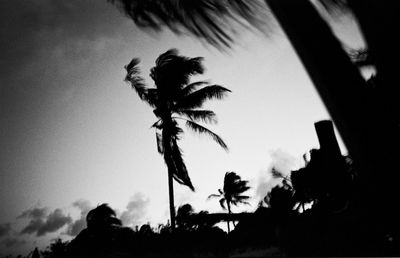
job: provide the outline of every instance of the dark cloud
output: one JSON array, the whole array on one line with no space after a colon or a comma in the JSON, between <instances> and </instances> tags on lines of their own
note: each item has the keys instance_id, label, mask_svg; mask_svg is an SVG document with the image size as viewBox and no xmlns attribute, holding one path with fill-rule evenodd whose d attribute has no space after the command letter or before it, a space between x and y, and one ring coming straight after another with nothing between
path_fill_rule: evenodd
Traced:
<instances>
[{"instance_id":1,"label":"dark cloud","mask_svg":"<svg viewBox=\"0 0 400 258\"><path fill-rule=\"evenodd\" d=\"M23 245L27 243L26 240L18 238L12 237L8 238L6 238L2 241L1 242L4 246L8 248L16 246L20 246Z\"/></svg>"},{"instance_id":2,"label":"dark cloud","mask_svg":"<svg viewBox=\"0 0 400 258\"><path fill-rule=\"evenodd\" d=\"M20 233L23 234L36 234L36 236L44 236L45 234L55 232L64 226L69 224L73 221L70 216L63 213L61 209L55 209L54 211L47 215L46 208L35 208L26 211L21 214L18 218L22 219L24 218L29 219L28 225L24 227Z\"/></svg>"},{"instance_id":3,"label":"dark cloud","mask_svg":"<svg viewBox=\"0 0 400 258\"><path fill-rule=\"evenodd\" d=\"M3 223L5 224L0 224L0 238L4 236L8 235L9 231L10 233L11 228L11 224L9 223Z\"/></svg>"},{"instance_id":4,"label":"dark cloud","mask_svg":"<svg viewBox=\"0 0 400 258\"><path fill-rule=\"evenodd\" d=\"M85 227L86 229L86 218L87 214L90 210L94 208L90 203L89 201L81 199L82 200L75 201L72 205L80 210L80 218L76 220L69 224L66 233L71 236L75 236L79 234Z\"/></svg>"},{"instance_id":5,"label":"dark cloud","mask_svg":"<svg viewBox=\"0 0 400 258\"><path fill-rule=\"evenodd\" d=\"M37 219L41 219L45 217L47 212L47 208L43 207L44 208L36 207L34 208L32 208L25 211L20 215L16 218L22 218Z\"/></svg>"},{"instance_id":6,"label":"dark cloud","mask_svg":"<svg viewBox=\"0 0 400 258\"><path fill-rule=\"evenodd\" d=\"M282 181L281 179L276 179L271 176L271 170L273 167L285 175L289 175L291 171L296 168L297 163L297 159L288 153L282 150L278 149L270 152L271 160L270 168L266 171L262 172L257 181L256 192L256 198L262 200L271 189Z\"/></svg>"},{"instance_id":7,"label":"dark cloud","mask_svg":"<svg viewBox=\"0 0 400 258\"><path fill-rule=\"evenodd\" d=\"M9 71L13 74L21 74L22 70L27 68L27 65L44 53L50 54L54 50L59 50L64 57L77 58L84 58L86 51L91 50L78 41L85 41L90 42L102 37L113 37L117 32L116 28L119 27L122 20L115 19L117 10L105 1L91 0L72 0L68 1L48 0L34 1L36 0L29 0L25 1L0 1L0 22L2 25L0 29L0 48L8 50L1 52L0 64L2 72Z\"/></svg>"},{"instance_id":8,"label":"dark cloud","mask_svg":"<svg viewBox=\"0 0 400 258\"><path fill-rule=\"evenodd\" d=\"M149 198L145 198L145 196L141 193L136 193L131 199L127 205L126 210L122 212L120 218L123 224L129 226L139 225L143 223L143 221L142 220L146 212L147 207L150 201Z\"/></svg>"}]
</instances>

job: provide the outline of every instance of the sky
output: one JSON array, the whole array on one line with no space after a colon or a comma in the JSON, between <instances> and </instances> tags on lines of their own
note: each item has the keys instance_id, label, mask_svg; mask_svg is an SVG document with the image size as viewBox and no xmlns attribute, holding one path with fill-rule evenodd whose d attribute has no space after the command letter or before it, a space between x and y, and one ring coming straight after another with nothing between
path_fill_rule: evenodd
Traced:
<instances>
[{"instance_id":1,"label":"sky","mask_svg":"<svg viewBox=\"0 0 400 258\"><path fill-rule=\"evenodd\" d=\"M123 80L125 74L124 67L134 56L141 59L141 71L149 86L154 85L148 75L158 56L171 48L177 48L181 54L190 57L204 56L205 73L193 80L206 80L224 86L232 91L224 101L211 101L205 105L217 114L218 124L206 126L222 137L229 146L227 153L207 137L199 136L187 131L179 144L184 152L184 159L196 191L175 183L175 203L177 207L190 202L196 211L223 212L217 200L206 200L207 196L222 188L224 173L234 171L250 184L251 205L233 208L233 212L252 211L276 182L271 178L269 171L273 165L287 173L302 166L302 155L311 149L319 147L313 124L317 121L330 118L299 60L277 23L267 35L242 29L233 48L221 52L199 40L188 36L178 37L167 31L160 33L147 33L136 28L132 22L106 1L90 0L79 1L41 0L12 1L0 0L0 144L0 217L0 255L21 253L26 254L36 246L43 248L58 236L68 241L85 227L85 216L89 210L103 203L109 203L126 226L165 223L169 217L167 171L163 159L157 152L154 129L149 128L157 120L150 109ZM348 17L340 16L330 21L336 33L348 46L357 48L364 45L355 23ZM340 140L341 148L344 154L346 150Z\"/></svg>"}]
</instances>

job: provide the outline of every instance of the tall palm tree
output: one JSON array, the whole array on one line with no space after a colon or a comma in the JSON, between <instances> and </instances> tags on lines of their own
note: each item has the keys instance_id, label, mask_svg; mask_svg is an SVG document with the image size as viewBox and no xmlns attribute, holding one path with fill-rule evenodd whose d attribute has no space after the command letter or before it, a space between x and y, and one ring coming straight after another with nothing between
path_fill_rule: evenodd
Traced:
<instances>
[{"instance_id":1,"label":"tall palm tree","mask_svg":"<svg viewBox=\"0 0 400 258\"><path fill-rule=\"evenodd\" d=\"M218 85L209 85L206 81L190 82L190 77L197 74L202 74L204 70L201 57L191 58L180 56L176 49L171 49L160 55L156 61L156 66L152 68L150 76L154 80L155 88L151 88L146 86L138 68L139 59L135 58L126 66L127 74L125 79L137 93L141 99L154 108L153 112L158 119L151 127L155 127L158 152L163 156L168 169L169 194L170 204L171 228L175 229L175 213L173 195L173 178L179 183L187 186L194 191L194 188L189 176L183 159L181 150L177 144L184 130L179 126L179 121L183 121L188 129L198 133L208 135L224 149L227 150L228 148L224 141L216 134L198 123L198 122L211 123L216 123L216 115L213 111L202 109L203 104L208 100L224 98L230 90Z\"/></svg>"},{"instance_id":2,"label":"tall palm tree","mask_svg":"<svg viewBox=\"0 0 400 258\"><path fill-rule=\"evenodd\" d=\"M249 204L247 201L250 197L242 194L251 188L248 185L248 181L240 179L242 178L234 172L226 172L224 178L224 182L223 189L218 189L219 194L211 194L207 199L214 198L220 198L219 203L223 209L227 209L229 214L232 214L231 205L235 205L236 206L240 204ZM230 231L229 219L227 222L228 230L228 234Z\"/></svg>"}]
</instances>

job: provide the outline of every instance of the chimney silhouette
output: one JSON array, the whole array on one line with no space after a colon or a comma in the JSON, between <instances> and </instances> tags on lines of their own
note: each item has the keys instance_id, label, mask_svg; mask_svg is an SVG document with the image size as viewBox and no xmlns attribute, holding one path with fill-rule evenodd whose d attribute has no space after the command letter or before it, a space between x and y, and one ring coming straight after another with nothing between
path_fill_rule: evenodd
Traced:
<instances>
[{"instance_id":1,"label":"chimney silhouette","mask_svg":"<svg viewBox=\"0 0 400 258\"><path fill-rule=\"evenodd\" d=\"M333 124L331 120L321 120L323 121L319 121L314 124L320 146L320 150L328 156L332 158L334 158L341 157L341 153L335 134Z\"/></svg>"}]
</instances>

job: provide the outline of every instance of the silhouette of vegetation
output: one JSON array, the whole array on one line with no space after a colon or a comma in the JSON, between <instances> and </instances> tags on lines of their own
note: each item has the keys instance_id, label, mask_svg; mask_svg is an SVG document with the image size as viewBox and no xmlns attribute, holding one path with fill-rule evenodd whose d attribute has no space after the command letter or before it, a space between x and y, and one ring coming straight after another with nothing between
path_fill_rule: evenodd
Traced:
<instances>
[{"instance_id":1,"label":"silhouette of vegetation","mask_svg":"<svg viewBox=\"0 0 400 258\"><path fill-rule=\"evenodd\" d=\"M50 245L45 250L41 252L41 256L37 256L37 257L48 258L66 258L67 256L67 249L69 242L67 241L62 241L61 239L57 239L50 243ZM33 253L32 258L34 257L34 254Z\"/></svg>"},{"instance_id":2,"label":"silhouette of vegetation","mask_svg":"<svg viewBox=\"0 0 400 258\"><path fill-rule=\"evenodd\" d=\"M305 0L264 0L292 44L338 129L359 173L358 193L354 194L360 204L357 223L362 227L374 227L376 231L397 231L396 235L400 235L399 211L394 204L398 202L398 198L396 182L400 180L397 165L400 141L398 126L400 120L398 95L396 86L398 81L396 67L393 63L400 58L396 50L400 42L396 36L399 8L396 1L362 0L322 0L318 1L331 13L336 14L339 9L350 13L361 29L369 55L365 62L375 68L375 76L367 82L360 73L358 67L354 64L341 43L316 8L315 1ZM197 4L188 4L184 1L175 0L155 1L146 4L137 0L110 0L116 5L140 27L148 27L160 30L164 25L177 34L187 30L194 36L205 39L214 46L230 47L235 38L230 32L237 20L247 21L247 25L260 27L259 11L264 12L265 6L245 3L258 1L246 1L238 0L230 1L208 0L196 1ZM370 203L374 203L377 208L370 210ZM376 176L376 171L381 171L382 176Z\"/></svg>"},{"instance_id":3,"label":"silhouette of vegetation","mask_svg":"<svg viewBox=\"0 0 400 258\"><path fill-rule=\"evenodd\" d=\"M294 256L298 257L313 256L392 256L399 253L399 243L395 230L376 231L376 227L366 227L358 223L360 206L356 195L360 187L360 176L350 157L341 154L334 132L332 121L320 121L315 124L320 147L304 155L304 166L287 174L279 171L275 168L271 169L272 176L281 179L280 183L271 189L254 212L233 214L219 213L210 214L206 211L196 212L191 204L184 204L177 209L176 223L177 227L173 232L170 224L161 224L155 229L148 223L135 230L122 226L114 211L108 205L102 204L87 213L87 228L69 243L56 240L42 255L46 257L223 257L238 256L279 257ZM243 195L249 188L246 182L233 172L226 172L224 179L224 188L210 197L218 197L223 207L229 203L233 205L246 202L250 197ZM234 229L228 234L214 225L221 221L229 221L230 219L238 221ZM370 209L374 209L373 203Z\"/></svg>"},{"instance_id":4,"label":"silhouette of vegetation","mask_svg":"<svg viewBox=\"0 0 400 258\"><path fill-rule=\"evenodd\" d=\"M285 175L273 168L271 172L275 178L279 178L283 181L271 190L264 199L270 210L270 217L274 222L276 240L281 250L290 256L379 256L396 254L400 250L395 246L399 243L393 235L393 231L385 230L376 230L375 226L366 227L362 224L356 223L359 218L360 205L356 196L359 192L360 184L359 172L354 166L351 158L341 155L337 142L334 136L333 127L331 121L321 121L315 124L321 148L311 150L309 154L304 156L305 166L299 169L291 171L290 175ZM372 203L370 209L374 209Z\"/></svg>"},{"instance_id":5,"label":"silhouette of vegetation","mask_svg":"<svg viewBox=\"0 0 400 258\"><path fill-rule=\"evenodd\" d=\"M137 93L139 97L153 108L153 112L158 119L152 126L156 131L156 136L158 151L163 156L168 169L171 227L175 229L175 214L173 196L173 178L179 183L184 184L194 191L194 189L182 157L182 153L177 143L180 138L183 130L177 121L184 121L187 128L197 133L208 135L224 149L227 150L228 148L224 141L216 134L197 122L212 123L216 122L216 116L214 112L210 110L201 109L205 102L212 99L223 99L230 90L218 85L209 85L206 81L190 82L190 77L204 72L201 57L189 58L179 55L177 49L171 49L157 57L156 66L152 68L150 76L154 80L155 88L147 87L145 84L138 67L139 59L135 58L126 66L127 74L125 79Z\"/></svg>"},{"instance_id":6,"label":"silhouette of vegetation","mask_svg":"<svg viewBox=\"0 0 400 258\"><path fill-rule=\"evenodd\" d=\"M180 229L189 231L193 229L194 228L194 224L190 221L194 214L194 212L193 207L189 204L184 204L178 208L176 217L177 227Z\"/></svg>"},{"instance_id":7,"label":"silhouette of vegetation","mask_svg":"<svg viewBox=\"0 0 400 258\"><path fill-rule=\"evenodd\" d=\"M68 257L112 257L117 254L123 257L131 252L131 244L133 240L133 231L131 228L123 227L121 221L116 216L116 212L106 204L103 204L88 212L86 219L87 228L83 229L71 242L68 246Z\"/></svg>"},{"instance_id":8,"label":"silhouette of vegetation","mask_svg":"<svg viewBox=\"0 0 400 258\"><path fill-rule=\"evenodd\" d=\"M97 217L99 224L90 224L74 239L68 245L64 257L195 257L196 254L206 254L210 257L218 257L226 252L226 233L219 228L211 224L202 223L198 224L191 222L191 217L200 214L204 214L204 211L196 213L189 203L180 207L177 214L178 226L176 230L172 231L170 229L171 225L160 225L156 229L147 224L142 225L139 230L135 231L129 228L121 226L119 223L114 223L115 213L111 208L104 204L90 211L87 217L87 222L93 218L93 216Z\"/></svg>"},{"instance_id":9,"label":"silhouette of vegetation","mask_svg":"<svg viewBox=\"0 0 400 258\"><path fill-rule=\"evenodd\" d=\"M226 172L224 179L224 184L222 189L218 189L219 194L212 194L207 198L220 198L219 202L222 208L228 210L229 215L233 214L231 210L231 205L246 204L250 204L246 201L251 197L242 194L251 188L248 185L248 181L242 180L241 181L241 177L234 172ZM227 222L228 232L229 234L230 230L229 220ZM234 226L236 224L233 222Z\"/></svg>"}]
</instances>

